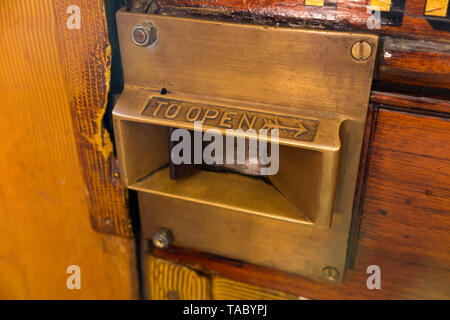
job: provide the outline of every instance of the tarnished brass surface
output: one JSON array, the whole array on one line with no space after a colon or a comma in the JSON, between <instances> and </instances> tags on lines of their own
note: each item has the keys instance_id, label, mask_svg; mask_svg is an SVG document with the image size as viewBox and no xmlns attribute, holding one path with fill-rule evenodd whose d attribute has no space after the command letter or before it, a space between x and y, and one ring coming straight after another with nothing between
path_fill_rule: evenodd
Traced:
<instances>
[{"instance_id":1,"label":"tarnished brass surface","mask_svg":"<svg viewBox=\"0 0 450 320\"><path fill-rule=\"evenodd\" d=\"M362 40L376 53L378 38L372 35L256 26L153 15L145 15L121 11L117 17L126 87L113 112L122 179L128 187L138 191L143 234L149 240L161 226L172 230L176 244L320 279L324 267L331 266L340 272L335 281L340 281L343 275L353 199L375 57L371 55L363 61L352 56L352 47ZM170 180L167 165L168 159L167 127L194 129L195 120L203 122L202 130L213 129L223 133L227 129L280 128L280 168L277 174L269 177L271 185L260 179L233 173L214 172L201 170L180 180ZM140 47L133 43L130 35L133 26L148 20L157 30L158 39L149 47Z\"/></svg>"},{"instance_id":2,"label":"tarnished brass surface","mask_svg":"<svg viewBox=\"0 0 450 320\"><path fill-rule=\"evenodd\" d=\"M189 103L185 101L152 97L141 115L169 122L174 120L173 125L177 125L180 122L191 124L195 121L201 121L203 126L208 128L229 129L240 129L244 130L251 129L255 130L276 128L280 130L280 137L287 139L309 141L313 141L316 134L317 127L320 121L289 116L285 116L272 113L266 113L236 108L205 105L197 103ZM154 124L160 124L160 121L155 121Z\"/></svg>"}]
</instances>

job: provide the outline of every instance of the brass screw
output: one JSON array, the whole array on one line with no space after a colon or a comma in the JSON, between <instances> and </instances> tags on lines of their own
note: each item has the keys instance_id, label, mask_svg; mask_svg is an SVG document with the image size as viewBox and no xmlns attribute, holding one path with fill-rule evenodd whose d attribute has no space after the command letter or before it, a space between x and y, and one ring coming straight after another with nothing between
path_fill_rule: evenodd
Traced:
<instances>
[{"instance_id":1,"label":"brass screw","mask_svg":"<svg viewBox=\"0 0 450 320\"><path fill-rule=\"evenodd\" d=\"M133 41L136 45L144 47L148 46L154 43L157 39L157 31L155 27L149 22L142 22L138 24L132 29L131 36Z\"/></svg>"},{"instance_id":2,"label":"brass screw","mask_svg":"<svg viewBox=\"0 0 450 320\"><path fill-rule=\"evenodd\" d=\"M333 267L329 266L327 266L322 269L322 277L330 281L336 281L338 277L339 273L337 269Z\"/></svg>"},{"instance_id":3,"label":"brass screw","mask_svg":"<svg viewBox=\"0 0 450 320\"><path fill-rule=\"evenodd\" d=\"M173 290L167 293L167 299L170 300L179 300L180 298L179 293L177 291Z\"/></svg>"},{"instance_id":4,"label":"brass screw","mask_svg":"<svg viewBox=\"0 0 450 320\"><path fill-rule=\"evenodd\" d=\"M355 43L354 43L351 49L351 54L354 59L358 61L364 61L370 58L370 57L372 53L372 47L368 42L364 41L359 41Z\"/></svg>"},{"instance_id":5,"label":"brass screw","mask_svg":"<svg viewBox=\"0 0 450 320\"><path fill-rule=\"evenodd\" d=\"M170 229L166 228L163 227L158 229L152 239L154 246L160 249L164 249L167 248L174 239L173 233Z\"/></svg>"},{"instance_id":6,"label":"brass screw","mask_svg":"<svg viewBox=\"0 0 450 320\"><path fill-rule=\"evenodd\" d=\"M111 218L107 217L103 219L103 226L104 232L110 233L113 232L115 227Z\"/></svg>"}]
</instances>

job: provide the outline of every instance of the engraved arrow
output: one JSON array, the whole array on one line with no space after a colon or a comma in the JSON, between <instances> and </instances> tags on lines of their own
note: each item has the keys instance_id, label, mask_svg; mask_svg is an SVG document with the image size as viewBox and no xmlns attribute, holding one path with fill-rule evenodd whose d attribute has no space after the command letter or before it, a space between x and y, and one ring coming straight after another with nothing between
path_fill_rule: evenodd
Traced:
<instances>
[{"instance_id":1,"label":"engraved arrow","mask_svg":"<svg viewBox=\"0 0 450 320\"><path fill-rule=\"evenodd\" d=\"M262 128L263 129L268 129L266 130L273 129L282 129L290 131L297 131L294 135L295 139L296 138L307 130L300 122L300 127L293 127L282 125L281 126L278 119L272 120L274 119L268 119L264 118L264 124Z\"/></svg>"}]
</instances>

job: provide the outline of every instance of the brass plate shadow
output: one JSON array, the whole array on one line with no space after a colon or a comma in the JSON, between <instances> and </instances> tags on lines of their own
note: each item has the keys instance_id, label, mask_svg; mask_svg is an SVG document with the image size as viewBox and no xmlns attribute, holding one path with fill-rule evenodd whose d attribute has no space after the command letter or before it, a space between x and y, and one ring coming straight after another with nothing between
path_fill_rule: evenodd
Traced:
<instances>
[{"instance_id":1,"label":"brass plate shadow","mask_svg":"<svg viewBox=\"0 0 450 320\"><path fill-rule=\"evenodd\" d=\"M121 11L116 15L126 87L113 112L117 146L123 183L138 192L143 235L150 240L159 227L169 227L175 235L175 244L278 269L313 278L321 278L323 267L330 266L339 271L333 281L338 282L343 279L353 200L378 39L375 35L258 26L155 15L140 14ZM168 162L167 127L194 129L194 120L202 121L202 130L213 129L219 132L240 128L279 128L280 156L279 173L268 177L272 185L257 179L234 173L220 173L201 170L191 177L179 180L171 180L167 169L162 169ZM130 39L134 25L145 21L149 22L157 29L158 39L149 47L139 47ZM354 59L354 45L361 41L372 52L367 60Z\"/></svg>"}]
</instances>

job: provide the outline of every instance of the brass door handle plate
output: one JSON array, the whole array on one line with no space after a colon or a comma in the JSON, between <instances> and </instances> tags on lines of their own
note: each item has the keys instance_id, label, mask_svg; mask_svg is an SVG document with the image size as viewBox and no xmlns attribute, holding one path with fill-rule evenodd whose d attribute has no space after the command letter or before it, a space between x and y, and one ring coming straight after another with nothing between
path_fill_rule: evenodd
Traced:
<instances>
[{"instance_id":1,"label":"brass door handle plate","mask_svg":"<svg viewBox=\"0 0 450 320\"><path fill-rule=\"evenodd\" d=\"M118 155L124 185L138 191L143 236L149 239L163 226L173 231L175 244L283 270L314 278L322 278L322 268L331 266L340 272L334 281L340 281L344 273L347 244L355 186L378 38L374 35L268 27L134 13L119 11L117 19L126 87L113 112ZM212 129L225 134L227 129L279 128L279 172L265 181L237 173L197 170L194 175L178 180L170 179L167 166L169 162L167 128L181 128L195 130L194 121L202 121L202 131ZM157 40L147 47L137 46L130 35L134 27L144 22L150 23L157 31ZM366 49L364 59L355 59L356 43ZM272 137L256 136L269 141ZM372 53L367 55L368 47Z\"/></svg>"}]
</instances>

